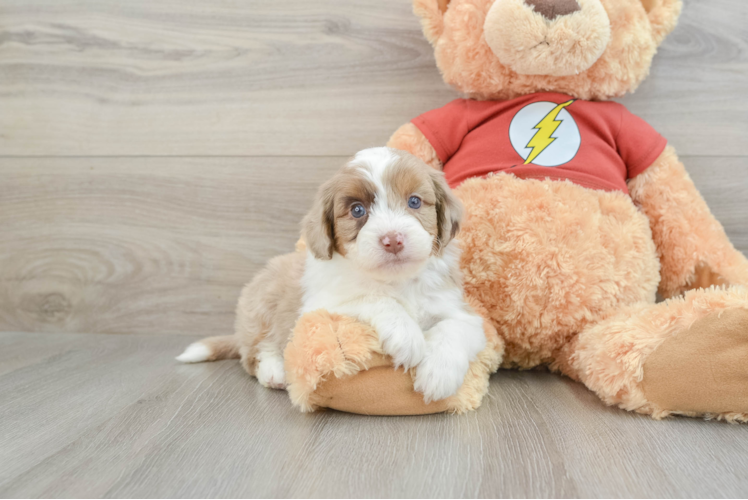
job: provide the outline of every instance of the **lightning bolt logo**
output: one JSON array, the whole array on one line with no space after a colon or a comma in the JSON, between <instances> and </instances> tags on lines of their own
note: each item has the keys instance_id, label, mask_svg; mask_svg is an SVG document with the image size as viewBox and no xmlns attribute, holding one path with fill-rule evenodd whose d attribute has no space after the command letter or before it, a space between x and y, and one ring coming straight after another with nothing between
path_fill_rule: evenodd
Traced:
<instances>
[{"instance_id":1,"label":"lightning bolt logo","mask_svg":"<svg viewBox=\"0 0 748 500\"><path fill-rule=\"evenodd\" d=\"M561 124L563 120L557 120L558 114L565 108L571 105L576 100L571 100L558 105L552 110L534 127L537 131L530 141L527 143L526 148L532 148L531 152L524 163L526 165L530 163L557 139L552 136Z\"/></svg>"}]
</instances>

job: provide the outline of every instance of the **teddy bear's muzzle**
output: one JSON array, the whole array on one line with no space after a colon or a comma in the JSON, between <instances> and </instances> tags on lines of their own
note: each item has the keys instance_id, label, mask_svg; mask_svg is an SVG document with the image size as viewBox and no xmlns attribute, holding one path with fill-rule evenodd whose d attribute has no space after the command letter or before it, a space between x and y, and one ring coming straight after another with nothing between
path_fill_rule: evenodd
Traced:
<instances>
[{"instance_id":1,"label":"teddy bear's muzzle","mask_svg":"<svg viewBox=\"0 0 748 500\"><path fill-rule=\"evenodd\" d=\"M545 18L549 20L553 20L557 17L571 14L582 9L577 0L524 0L525 4L532 6L534 11L540 14Z\"/></svg>"},{"instance_id":2,"label":"teddy bear's muzzle","mask_svg":"<svg viewBox=\"0 0 748 500\"><path fill-rule=\"evenodd\" d=\"M519 74L565 76L581 73L591 67L603 54L610 40L610 20L600 0L496 0L486 15L484 26L485 40L500 62Z\"/></svg>"}]
</instances>

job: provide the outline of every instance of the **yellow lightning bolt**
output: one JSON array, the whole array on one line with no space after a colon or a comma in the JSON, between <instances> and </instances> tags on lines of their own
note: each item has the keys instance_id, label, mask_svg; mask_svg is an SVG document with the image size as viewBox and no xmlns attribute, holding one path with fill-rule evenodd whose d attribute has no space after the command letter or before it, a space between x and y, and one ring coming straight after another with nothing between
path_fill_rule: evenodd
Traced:
<instances>
[{"instance_id":1,"label":"yellow lightning bolt","mask_svg":"<svg viewBox=\"0 0 748 500\"><path fill-rule=\"evenodd\" d=\"M534 127L537 131L533 137L528 143L526 148L534 148L524 163L526 165L530 163L539 155L551 144L557 139L551 136L563 122L556 119L561 110L572 104L574 100L569 101L558 105L551 111Z\"/></svg>"}]
</instances>

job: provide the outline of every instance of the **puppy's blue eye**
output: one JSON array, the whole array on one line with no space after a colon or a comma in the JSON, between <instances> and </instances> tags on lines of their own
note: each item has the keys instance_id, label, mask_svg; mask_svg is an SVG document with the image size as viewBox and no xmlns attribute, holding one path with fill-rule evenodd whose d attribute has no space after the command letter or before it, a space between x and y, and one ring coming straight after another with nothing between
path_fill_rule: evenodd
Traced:
<instances>
[{"instance_id":1,"label":"puppy's blue eye","mask_svg":"<svg viewBox=\"0 0 748 500\"><path fill-rule=\"evenodd\" d=\"M413 196L409 198L408 204L409 208L413 209L417 209L420 208L421 204L421 200L418 196Z\"/></svg>"},{"instance_id":2,"label":"puppy's blue eye","mask_svg":"<svg viewBox=\"0 0 748 500\"><path fill-rule=\"evenodd\" d=\"M362 204L358 203L351 207L351 215L355 218L360 218L366 215L366 210L365 208Z\"/></svg>"}]
</instances>

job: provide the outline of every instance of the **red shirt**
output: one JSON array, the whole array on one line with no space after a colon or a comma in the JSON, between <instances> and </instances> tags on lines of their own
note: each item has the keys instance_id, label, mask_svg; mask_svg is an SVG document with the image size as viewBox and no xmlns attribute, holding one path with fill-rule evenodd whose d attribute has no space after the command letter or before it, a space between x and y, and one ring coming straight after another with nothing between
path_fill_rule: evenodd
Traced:
<instances>
[{"instance_id":1,"label":"red shirt","mask_svg":"<svg viewBox=\"0 0 748 500\"><path fill-rule=\"evenodd\" d=\"M411 121L431 143L443 164L445 177L452 188L471 177L482 177L494 172L509 172L521 178L568 180L588 188L629 193L625 182L646 170L665 149L667 141L643 120L629 112L622 104L576 100L567 95L555 93L536 93L505 101L481 101L458 99L441 108L427 112Z\"/></svg>"}]
</instances>

